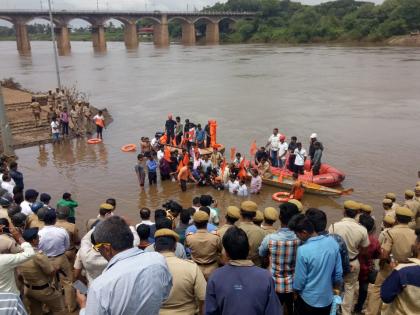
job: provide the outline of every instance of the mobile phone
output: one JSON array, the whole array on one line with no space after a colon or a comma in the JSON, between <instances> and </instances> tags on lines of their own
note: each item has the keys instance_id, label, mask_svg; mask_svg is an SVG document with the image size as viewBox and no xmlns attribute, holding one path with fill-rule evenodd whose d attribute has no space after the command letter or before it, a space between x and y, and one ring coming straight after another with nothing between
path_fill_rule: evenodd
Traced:
<instances>
[{"instance_id":1,"label":"mobile phone","mask_svg":"<svg viewBox=\"0 0 420 315\"><path fill-rule=\"evenodd\" d=\"M79 280L78 280L74 282L72 286L81 293L86 295L88 292L88 288L84 283Z\"/></svg>"}]
</instances>

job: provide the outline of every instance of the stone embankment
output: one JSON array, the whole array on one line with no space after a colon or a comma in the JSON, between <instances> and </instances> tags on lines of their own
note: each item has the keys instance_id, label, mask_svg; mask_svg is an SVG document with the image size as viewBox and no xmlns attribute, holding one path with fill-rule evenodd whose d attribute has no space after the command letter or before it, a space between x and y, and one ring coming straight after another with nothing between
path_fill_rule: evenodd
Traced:
<instances>
[{"instance_id":1,"label":"stone embankment","mask_svg":"<svg viewBox=\"0 0 420 315\"><path fill-rule=\"evenodd\" d=\"M397 36L390 38L387 42L387 44L394 46L420 46L420 33L414 33L410 35Z\"/></svg>"}]
</instances>

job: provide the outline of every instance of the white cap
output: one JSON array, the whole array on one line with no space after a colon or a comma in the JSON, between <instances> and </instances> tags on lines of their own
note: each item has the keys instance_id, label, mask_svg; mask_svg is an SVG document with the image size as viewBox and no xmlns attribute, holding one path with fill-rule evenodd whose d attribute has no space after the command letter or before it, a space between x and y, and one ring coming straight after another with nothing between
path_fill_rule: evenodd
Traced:
<instances>
[{"instance_id":1,"label":"white cap","mask_svg":"<svg viewBox=\"0 0 420 315\"><path fill-rule=\"evenodd\" d=\"M317 138L317 134L316 133L312 133L310 137L311 139L316 138Z\"/></svg>"}]
</instances>

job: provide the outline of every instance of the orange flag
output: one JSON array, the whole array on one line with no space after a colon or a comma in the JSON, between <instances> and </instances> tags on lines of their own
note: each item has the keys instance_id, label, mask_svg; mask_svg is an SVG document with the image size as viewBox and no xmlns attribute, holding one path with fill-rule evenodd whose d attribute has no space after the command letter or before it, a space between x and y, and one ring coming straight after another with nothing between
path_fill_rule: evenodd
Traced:
<instances>
[{"instance_id":1,"label":"orange flag","mask_svg":"<svg viewBox=\"0 0 420 315\"><path fill-rule=\"evenodd\" d=\"M240 164L239 167L238 177L242 179L246 179L247 174L245 168L245 159L243 159Z\"/></svg>"},{"instance_id":2,"label":"orange flag","mask_svg":"<svg viewBox=\"0 0 420 315\"><path fill-rule=\"evenodd\" d=\"M224 172L227 165L226 160L225 158L224 158L221 164L221 168L222 176L224 175Z\"/></svg>"},{"instance_id":3,"label":"orange flag","mask_svg":"<svg viewBox=\"0 0 420 315\"><path fill-rule=\"evenodd\" d=\"M250 155L251 157L255 156L255 155L257 151L257 147L256 140L254 140L251 145L250 150Z\"/></svg>"},{"instance_id":4,"label":"orange flag","mask_svg":"<svg viewBox=\"0 0 420 315\"><path fill-rule=\"evenodd\" d=\"M235 158L236 148L232 147L230 150L230 158L232 162Z\"/></svg>"},{"instance_id":5,"label":"orange flag","mask_svg":"<svg viewBox=\"0 0 420 315\"><path fill-rule=\"evenodd\" d=\"M164 158L169 162L170 162L171 154L170 148L167 146L165 146L164 153Z\"/></svg>"}]
</instances>

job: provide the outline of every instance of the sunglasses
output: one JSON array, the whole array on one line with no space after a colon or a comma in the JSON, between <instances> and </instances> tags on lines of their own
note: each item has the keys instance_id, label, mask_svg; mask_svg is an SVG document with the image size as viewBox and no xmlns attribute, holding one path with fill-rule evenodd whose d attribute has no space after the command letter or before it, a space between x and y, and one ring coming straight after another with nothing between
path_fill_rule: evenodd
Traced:
<instances>
[{"instance_id":1,"label":"sunglasses","mask_svg":"<svg viewBox=\"0 0 420 315\"><path fill-rule=\"evenodd\" d=\"M112 245L109 243L98 243L92 246L92 248L97 252L99 252L100 248L105 245Z\"/></svg>"}]
</instances>

